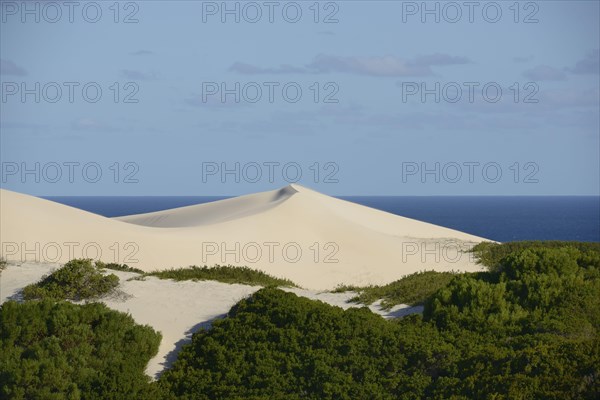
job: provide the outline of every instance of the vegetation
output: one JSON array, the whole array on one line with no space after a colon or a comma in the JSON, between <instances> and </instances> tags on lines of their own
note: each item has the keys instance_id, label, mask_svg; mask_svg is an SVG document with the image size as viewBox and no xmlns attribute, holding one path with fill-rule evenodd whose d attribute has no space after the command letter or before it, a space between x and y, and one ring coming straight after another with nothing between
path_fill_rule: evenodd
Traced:
<instances>
[{"instance_id":1,"label":"vegetation","mask_svg":"<svg viewBox=\"0 0 600 400\"><path fill-rule=\"evenodd\" d=\"M179 397L189 399L245 399L249 398L312 399L447 399L493 398L498 399L597 399L600 391L600 252L566 244L562 246L524 246L516 248L492 264L491 272L480 274L458 274L426 301L424 316L413 315L390 323L364 309L343 310L274 289L264 289L233 307L226 319L216 322L211 330L195 333L191 344L182 350L176 363L159 381L161 388Z\"/></svg>"},{"instance_id":2,"label":"vegetation","mask_svg":"<svg viewBox=\"0 0 600 400\"><path fill-rule=\"evenodd\" d=\"M110 292L119 285L119 280L117 276L113 274L105 276L102 272L100 267L105 265L97 262L94 266L90 259L74 259L65 264L65 265L42 279L40 282L26 286L23 290L23 296L25 300L39 299L72 300L76 301L99 297Z\"/></svg>"},{"instance_id":3,"label":"vegetation","mask_svg":"<svg viewBox=\"0 0 600 400\"><path fill-rule=\"evenodd\" d=\"M156 335L148 328L135 326L128 316L106 310L104 306L96 304L81 306L45 301L20 304L7 302L0 311L0 397L15 398L299 399L591 399L600 398L600 249L595 244L534 242L482 245L474 250L489 269L487 273L442 275L422 272L381 288L372 288L375 297L383 296L390 304L402 295L402 302L424 302L424 313L390 321L370 312L366 307L344 310L271 287L264 288L235 305L224 319L214 322L211 329L195 332L190 343L182 348L175 363L157 382L147 383L141 373L145 362L156 350ZM175 272L183 279L192 272Z\"/></svg>"},{"instance_id":4,"label":"vegetation","mask_svg":"<svg viewBox=\"0 0 600 400\"><path fill-rule=\"evenodd\" d=\"M161 336L149 327L136 325L131 317L125 314L110 310L102 304L75 305L67 302L55 302L51 300L20 303L11 301L4 303L0 309L0 398L5 399L157 399L156 388L144 373L145 365L157 351Z\"/></svg>"},{"instance_id":5,"label":"vegetation","mask_svg":"<svg viewBox=\"0 0 600 400\"><path fill-rule=\"evenodd\" d=\"M99 268L104 269L108 269L126 272L138 273L139 274L145 274L143 273L145 272L140 269L132 267L130 267L126 264L110 263L104 263L100 261L96 261L96 266Z\"/></svg>"},{"instance_id":6,"label":"vegetation","mask_svg":"<svg viewBox=\"0 0 600 400\"><path fill-rule=\"evenodd\" d=\"M226 319L216 321L210 330L196 333L191 343L182 350L172 369L163 374L159 383L165 390L183 398L192 399L262 399L274 398L287 399L303 398L312 399L360 399L375 398L382 390L382 383L393 378L393 370L399 370L406 361L396 343L395 326L365 309L351 309L347 311L273 288L265 288L233 307Z\"/></svg>"},{"instance_id":7,"label":"vegetation","mask_svg":"<svg viewBox=\"0 0 600 400\"><path fill-rule=\"evenodd\" d=\"M263 272L252 269L248 267L226 266L217 266L211 267L205 266L201 267L195 266L184 268L173 269L157 271L145 274L148 276L155 276L161 279L171 279L179 281L184 280L210 280L233 284L233 283L250 285L265 286L292 287L298 287L291 280L273 277Z\"/></svg>"},{"instance_id":8,"label":"vegetation","mask_svg":"<svg viewBox=\"0 0 600 400\"><path fill-rule=\"evenodd\" d=\"M389 309L395 305L402 304L416 305L424 303L427 299L440 289L448 285L452 279L456 276L456 273L446 272L424 271L403 277L403 278L386 285L380 286L369 286L365 287L343 286L336 288L335 292L352 291L358 292L358 295L349 301L359 303L370 305L377 300L382 299L381 304L384 309Z\"/></svg>"},{"instance_id":9,"label":"vegetation","mask_svg":"<svg viewBox=\"0 0 600 400\"><path fill-rule=\"evenodd\" d=\"M569 247L577 249L583 254L589 254L593 257L600 252L600 243L596 242L576 242L554 241L521 241L517 242L509 242L500 244L491 242L482 242L474 246L471 250L479 260L481 264L495 269L500 263L502 259L512 253L528 249L535 249L540 248L555 249Z\"/></svg>"}]
</instances>

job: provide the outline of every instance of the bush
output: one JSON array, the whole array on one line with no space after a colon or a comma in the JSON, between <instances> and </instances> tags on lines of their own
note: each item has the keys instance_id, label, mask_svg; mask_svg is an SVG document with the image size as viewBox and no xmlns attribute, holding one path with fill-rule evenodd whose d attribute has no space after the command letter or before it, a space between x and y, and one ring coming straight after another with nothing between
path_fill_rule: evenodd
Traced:
<instances>
[{"instance_id":1,"label":"bush","mask_svg":"<svg viewBox=\"0 0 600 400\"><path fill-rule=\"evenodd\" d=\"M443 329L454 329L459 328L470 329L480 332L493 332L501 334L518 330L517 324L528 315L519 304L510 302L505 283L494 284L479 280L469 276L463 275L455 279L446 287L437 292L427 304L423 315L429 320L435 321L436 325Z\"/></svg>"},{"instance_id":2,"label":"bush","mask_svg":"<svg viewBox=\"0 0 600 400\"><path fill-rule=\"evenodd\" d=\"M416 305L422 303L440 289L448 285L449 283L456 275L455 273L447 272L423 271L403 277L403 278L383 286L375 286L361 287L343 286L336 288L336 292L347 291L356 291L360 293L349 301L365 304L370 304L379 299L382 299L381 305L385 309L389 309L395 305L402 304Z\"/></svg>"},{"instance_id":3,"label":"bush","mask_svg":"<svg viewBox=\"0 0 600 400\"><path fill-rule=\"evenodd\" d=\"M26 286L23 290L23 297L27 300L48 298L58 300L72 300L77 301L85 299L96 298L108 293L118 286L119 280L117 276L113 274L104 276L98 266L103 264L92 265L91 259L75 259L70 261L54 272L37 283Z\"/></svg>"},{"instance_id":4,"label":"bush","mask_svg":"<svg viewBox=\"0 0 600 400\"><path fill-rule=\"evenodd\" d=\"M316 399L355 399L495 398L596 399L600 393L600 280L595 270L598 253L586 245L567 243L561 246L536 243L529 246L519 245L498 260L492 272L454 275L426 301L423 317L416 315L393 321L386 321L364 309L351 309L346 311L274 289L264 289L233 307L227 318L216 323L211 330L195 333L191 344L183 349L173 369L164 374L158 384L174 395L189 399L241 399L245 398ZM380 288L374 288L375 298L386 293ZM418 274L412 278L421 284L423 276Z\"/></svg>"},{"instance_id":5,"label":"bush","mask_svg":"<svg viewBox=\"0 0 600 400\"><path fill-rule=\"evenodd\" d=\"M47 301L30 303L27 308L7 302L0 311L0 398L61 398L306 399L531 399L596 399L600 397L600 253L593 244L537 242L495 245L489 254L490 272L444 276L450 282L443 284L440 274L420 273L389 285L389 299L398 287L398 297L412 292L415 298L426 297L424 314L388 321L364 308L344 310L273 288L264 288L233 306L226 318L216 321L211 329L196 331L190 344L183 347L175 364L155 383L148 384L140 372L156 346L151 331L132 331L130 317L108 315L103 305L92 305L80 313ZM214 277L215 272L196 267L200 272L190 269L176 270L175 275L187 279ZM239 271L219 270L223 279L240 278ZM440 287L429 296L428 279ZM511 249L500 257L500 248Z\"/></svg>"},{"instance_id":6,"label":"bush","mask_svg":"<svg viewBox=\"0 0 600 400\"><path fill-rule=\"evenodd\" d=\"M353 399L382 398L380 394L392 391L398 384L399 376L394 375L408 362L397 344L396 327L365 309L351 309L347 311L272 288L265 288L234 306L226 319L217 321L209 331L201 331L194 334L191 344L183 348L172 369L161 375L160 385L175 395L190 399L298 399Z\"/></svg>"},{"instance_id":7,"label":"bush","mask_svg":"<svg viewBox=\"0 0 600 400\"><path fill-rule=\"evenodd\" d=\"M0 309L0 399L155 399L160 397L143 371L150 358L156 354L162 336L149 327L136 325L131 317L123 313L113 311L101 304L76 305L66 302L55 302L50 299L34 302L18 303L11 301L4 303Z\"/></svg>"},{"instance_id":8,"label":"bush","mask_svg":"<svg viewBox=\"0 0 600 400\"><path fill-rule=\"evenodd\" d=\"M442 327L447 328L459 326L480 331L487 331L500 335L510 332L530 333L547 332L592 337L598 334L600 319L600 295L600 282L595 265L600 253L587 249L584 253L570 243L565 243L561 249L553 242L551 246L536 243L529 247L516 246L516 250L494 262L491 274L485 280L465 275L457 277L451 284L434 295L426 304L425 317L434 320Z\"/></svg>"},{"instance_id":9,"label":"bush","mask_svg":"<svg viewBox=\"0 0 600 400\"><path fill-rule=\"evenodd\" d=\"M233 283L250 285L265 286L298 287L293 282L287 279L276 278L265 273L247 267L225 266L219 266L217 265L213 267L203 266L204 267L192 266L185 268L173 269L157 271L145 274L148 276L154 276L163 279L171 279L179 281L184 280L210 280L233 284Z\"/></svg>"},{"instance_id":10,"label":"bush","mask_svg":"<svg viewBox=\"0 0 600 400\"><path fill-rule=\"evenodd\" d=\"M108 269L126 272L130 272L135 273L142 274L146 273L142 270L137 268L131 267L130 268L127 264L109 263L104 263L100 261L96 261L96 266L101 269Z\"/></svg>"},{"instance_id":11,"label":"bush","mask_svg":"<svg viewBox=\"0 0 600 400\"><path fill-rule=\"evenodd\" d=\"M600 268L600 243L590 242L576 242L554 241L522 241L518 242L497 243L489 242L482 242L474 246L471 250L482 264L493 270L498 267L501 261L510 254L517 253L524 250L544 249L571 248L578 249L581 253L581 262L586 262L595 264L596 268ZM591 256L590 260L586 259Z\"/></svg>"},{"instance_id":12,"label":"bush","mask_svg":"<svg viewBox=\"0 0 600 400\"><path fill-rule=\"evenodd\" d=\"M449 300L441 306L444 311L456 306L456 311L440 319L416 315L389 322L363 308L344 310L271 288L261 290L232 308L226 319L217 321L210 330L194 333L191 344L184 346L172 368L163 374L157 384L172 396L188 399L362 399L495 398L596 399L600 388L600 340L597 333L586 337L566 337L561 334L520 332L502 328L504 324L514 327L522 322L517 316L525 310L511 303L504 286L479 281L474 277L455 278L446 290Z\"/></svg>"}]
</instances>

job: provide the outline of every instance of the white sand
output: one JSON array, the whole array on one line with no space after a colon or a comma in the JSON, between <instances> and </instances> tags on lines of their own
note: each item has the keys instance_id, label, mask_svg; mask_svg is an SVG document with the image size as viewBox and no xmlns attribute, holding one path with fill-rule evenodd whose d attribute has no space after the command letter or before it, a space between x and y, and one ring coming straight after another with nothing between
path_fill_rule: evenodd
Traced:
<instances>
[{"instance_id":1,"label":"white sand","mask_svg":"<svg viewBox=\"0 0 600 400\"><path fill-rule=\"evenodd\" d=\"M274 276L288 278L305 288L315 290L331 289L340 284L364 285L388 283L408 274L423 270L451 271L481 271L470 254L460 252L485 239L454 230L406 218L330 197L297 185L291 185L282 189L199 205L114 219L107 218L46 200L0 189L0 255L8 260L64 263L73 258L91 258L121 263L147 271L163 268L221 264L244 265L264 271Z\"/></svg>"},{"instance_id":2,"label":"white sand","mask_svg":"<svg viewBox=\"0 0 600 400\"><path fill-rule=\"evenodd\" d=\"M208 328L212 320L225 316L232 306L242 299L257 291L260 287L207 281L194 282L190 281L177 282L150 277L140 280L127 280L139 276L139 274L107 270L107 273L114 273L120 277L120 285L116 294L100 300L109 307L116 310L129 313L137 323L150 325L156 330L161 332L163 336L158 353L148 364L146 372L150 377L157 377L175 360L182 345L189 342L193 333L200 329ZM60 267L60 264L18 263L11 263L0 275L0 304L9 299L20 300L19 291L27 285L38 281L45 275ZM355 293L322 293L301 289L285 289L296 294L344 308L355 307L360 305L346 303ZM402 316L417 312L422 312L422 306L411 307L406 305L397 306L388 311L383 311L375 304L368 307L374 312L388 318Z\"/></svg>"}]
</instances>

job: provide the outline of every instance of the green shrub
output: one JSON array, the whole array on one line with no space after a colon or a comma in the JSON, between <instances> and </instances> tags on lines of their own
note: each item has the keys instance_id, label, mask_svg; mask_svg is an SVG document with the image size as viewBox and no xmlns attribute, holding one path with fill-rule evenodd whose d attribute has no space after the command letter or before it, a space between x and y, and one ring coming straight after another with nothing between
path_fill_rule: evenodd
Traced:
<instances>
[{"instance_id":1,"label":"green shrub","mask_svg":"<svg viewBox=\"0 0 600 400\"><path fill-rule=\"evenodd\" d=\"M98 265L93 265L91 259L75 259L70 261L60 268L41 280L40 282L26 286L23 290L23 297L27 300L47 298L79 301L85 299L96 298L108 293L118 286L119 280L117 276L113 274L107 276L103 275Z\"/></svg>"},{"instance_id":2,"label":"green shrub","mask_svg":"<svg viewBox=\"0 0 600 400\"><path fill-rule=\"evenodd\" d=\"M448 285L451 280L456 276L457 273L447 272L424 271L408 275L398 280L386 285L380 286L357 287L353 286L338 286L333 292L355 291L359 294L349 301L370 305L377 300L382 299L381 305L385 309L389 309L395 305L402 304L416 305L422 303L440 289Z\"/></svg>"},{"instance_id":3,"label":"green shrub","mask_svg":"<svg viewBox=\"0 0 600 400\"><path fill-rule=\"evenodd\" d=\"M287 279L276 278L265 273L247 267L227 266L216 266L212 267L204 266L203 267L193 266L183 268L155 271L144 275L157 277L161 279L171 279L179 281L184 280L210 280L233 284L232 283L263 286L298 287L293 282Z\"/></svg>"},{"instance_id":4,"label":"green shrub","mask_svg":"<svg viewBox=\"0 0 600 400\"><path fill-rule=\"evenodd\" d=\"M443 329L464 328L482 332L489 331L499 333L518 331L518 323L528 316L519 304L511 302L507 292L505 283L492 284L469 276L464 275L456 278L449 285L438 292L427 302L424 316L429 320L435 321L436 325Z\"/></svg>"},{"instance_id":5,"label":"green shrub","mask_svg":"<svg viewBox=\"0 0 600 400\"><path fill-rule=\"evenodd\" d=\"M43 301L19 303L11 301L4 303L0 309L0 398L5 399L156 399L160 397L144 372L145 367L150 358L156 354L162 336L147 326L136 325L131 317L123 313L113 311L98 303L78 305L50 300Z\"/></svg>"},{"instance_id":6,"label":"green shrub","mask_svg":"<svg viewBox=\"0 0 600 400\"><path fill-rule=\"evenodd\" d=\"M590 337L598 334L600 319L600 296L600 282L595 265L596 250L579 250L580 246L569 242L560 247L553 241L550 246L534 242L530 247L516 246L515 250L494 262L491 274L486 275L486 279L478 279L476 274L472 276L464 275L458 277L432 297L425 306L425 317L433 320L444 328L459 326L480 331L488 331L500 335L510 332L530 333L547 332Z\"/></svg>"},{"instance_id":7,"label":"green shrub","mask_svg":"<svg viewBox=\"0 0 600 400\"><path fill-rule=\"evenodd\" d=\"M271 288L263 289L233 307L226 318L215 322L210 330L194 333L191 344L184 346L172 368L163 374L158 383L162 389L175 397L189 399L427 399L517 398L572 399L596 399L600 388L600 341L597 334L585 337L572 337L546 332L528 333L503 328L504 324L515 327L522 323L519 315L530 310L512 304L505 285L493 284L470 277L457 278L435 296L445 296L449 299L430 317L412 316L389 322L363 308L344 310ZM457 309L442 316L435 313L448 311L453 307ZM598 309L588 311L598 314Z\"/></svg>"},{"instance_id":8,"label":"green shrub","mask_svg":"<svg viewBox=\"0 0 600 400\"><path fill-rule=\"evenodd\" d=\"M131 267L126 264L110 263L104 263L100 261L96 261L96 266L101 269L108 269L126 272L129 272L142 274L146 273L142 270L137 268Z\"/></svg>"},{"instance_id":9,"label":"green shrub","mask_svg":"<svg viewBox=\"0 0 600 400\"><path fill-rule=\"evenodd\" d=\"M569 248L578 249L581 253L581 258L579 262L595 265L596 268L600 268L600 243L594 242L576 242L554 241L522 241L518 242L497 243L489 242L482 242L474 246L471 250L478 259L480 263L492 269L499 267L500 261L510 254L517 253L523 250Z\"/></svg>"},{"instance_id":10,"label":"green shrub","mask_svg":"<svg viewBox=\"0 0 600 400\"><path fill-rule=\"evenodd\" d=\"M380 288L371 288L374 297L387 296L388 302L425 299L425 313L388 321L364 308L345 310L268 287L237 303L225 318L215 322L209 330L196 331L190 344L183 347L175 364L154 383L146 382L139 372L155 348L149 332L127 333L128 317L105 316L95 305L81 313L54 312L52 301L33 302L23 309L9 302L0 311L0 398L50 398L263 399L558 399L596 399L600 397L600 253L594 244L533 242L484 246L490 271L480 273L440 275L433 273L416 274ZM211 271L197 267L171 271L171 278L192 279L239 279L245 275L230 269Z\"/></svg>"},{"instance_id":11,"label":"green shrub","mask_svg":"<svg viewBox=\"0 0 600 400\"><path fill-rule=\"evenodd\" d=\"M530 246L518 245L498 259L492 272L452 275L426 300L424 317L416 315L389 322L363 309L345 311L273 289L264 289L233 307L226 319L217 322L211 330L195 333L191 344L183 349L173 369L164 374L158 384L174 395L189 399L243 399L247 398L314 399L343 399L366 398L383 399L476 398L517 399L537 398L552 399L596 399L600 394L600 280L596 271L596 250L566 242L563 246L534 243ZM382 288L373 288L367 301L387 294ZM425 273L413 276L415 291L425 280ZM342 287L337 290L360 289L353 287Z\"/></svg>"},{"instance_id":12,"label":"green shrub","mask_svg":"<svg viewBox=\"0 0 600 400\"><path fill-rule=\"evenodd\" d=\"M364 309L343 310L272 288L266 288L257 292L250 298L239 302L228 314L228 318L215 322L209 331L201 331L194 334L191 344L183 348L173 367L161 376L160 385L177 396L189 399L348 399L391 398L391 395L380 396L399 384L397 372L408 363L397 343L397 327Z\"/></svg>"}]
</instances>

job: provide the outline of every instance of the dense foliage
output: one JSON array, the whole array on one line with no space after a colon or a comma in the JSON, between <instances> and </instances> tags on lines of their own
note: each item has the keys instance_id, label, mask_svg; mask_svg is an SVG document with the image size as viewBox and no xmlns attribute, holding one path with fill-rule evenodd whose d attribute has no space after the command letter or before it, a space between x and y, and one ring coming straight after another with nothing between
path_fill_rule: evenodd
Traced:
<instances>
[{"instance_id":1,"label":"dense foliage","mask_svg":"<svg viewBox=\"0 0 600 400\"><path fill-rule=\"evenodd\" d=\"M91 259L74 259L65 264L65 265L44 278L40 282L26 286L23 290L23 297L27 300L49 298L47 299L79 300L95 298L108 293L118 286L119 280L115 274L104 275L101 270L102 263L93 265Z\"/></svg>"},{"instance_id":2,"label":"dense foliage","mask_svg":"<svg viewBox=\"0 0 600 400\"><path fill-rule=\"evenodd\" d=\"M240 302L231 310L227 318L216 322L210 330L196 333L191 344L181 352L173 368L162 376L160 384L183 398L204 399L307 398L363 399L370 398L372 394L381 392L381 381L394 380L393 372L407 363L396 344L395 327L366 309L351 309L346 311L272 288L267 288Z\"/></svg>"},{"instance_id":3,"label":"dense foliage","mask_svg":"<svg viewBox=\"0 0 600 400\"><path fill-rule=\"evenodd\" d=\"M380 299L382 308L389 309L395 305L402 304L416 305L424 302L436 292L440 289L448 285L456 275L455 273L447 272L424 271L408 275L398 280L383 286L369 286L365 287L343 286L336 288L335 292L353 291L358 292L358 295L349 301L359 303L368 305Z\"/></svg>"},{"instance_id":4,"label":"dense foliage","mask_svg":"<svg viewBox=\"0 0 600 400\"><path fill-rule=\"evenodd\" d=\"M214 267L202 266L204 267L192 266L185 268L171 269L152 272L144 275L155 276L162 279L171 279L179 281L184 280L210 280L222 282L262 286L297 287L294 283L287 279L276 278L263 272L248 267L226 266L221 266L215 265Z\"/></svg>"},{"instance_id":5,"label":"dense foliage","mask_svg":"<svg viewBox=\"0 0 600 400\"><path fill-rule=\"evenodd\" d=\"M109 309L101 304L74 305L70 303L44 300L19 304L11 301L4 303L0 309L0 399L157 399L154 386L149 384L149 379L144 373L145 365L157 351L161 336L149 327L136 325L130 316Z\"/></svg>"},{"instance_id":6,"label":"dense foliage","mask_svg":"<svg viewBox=\"0 0 600 400\"><path fill-rule=\"evenodd\" d=\"M149 328L136 327L126 315L110 312L100 305L77 306L45 301L22 304L6 303L1 310L0 386L4 397L27 398L285 399L600 399L600 249L596 244L534 242L530 243L485 244L474 250L489 270L483 273L446 275L431 273L417 274L381 288L373 288L374 296L402 302L425 301L425 314L387 321L365 308L344 310L271 287L263 289L233 307L226 318L216 321L209 330L196 331L190 344L184 346L172 368L164 373L158 381L148 384L140 373L146 360L156 351L157 340ZM187 270L175 274L194 277Z\"/></svg>"},{"instance_id":7,"label":"dense foliage","mask_svg":"<svg viewBox=\"0 0 600 400\"><path fill-rule=\"evenodd\" d=\"M491 242L482 242L474 246L471 251L476 255L480 263L491 268L497 268L503 259L512 253L519 252L523 250L544 248L549 249L558 249L567 247L577 249L583 254L588 254L594 258L600 251L600 243L596 242L576 242L554 241L520 241L516 242L509 242L500 244Z\"/></svg>"},{"instance_id":8,"label":"dense foliage","mask_svg":"<svg viewBox=\"0 0 600 400\"><path fill-rule=\"evenodd\" d=\"M165 389L184 399L266 399L270 398L349 399L491 398L500 399L596 399L600 394L600 279L599 271L600 253L565 244L561 246L525 246L516 248L493 264L491 273L461 274L427 300L424 315L388 322L364 309L343 310L274 289L264 289L235 306L226 319L216 322L211 330L196 333L191 344L183 349L173 368L162 376L159 384Z\"/></svg>"}]
</instances>

